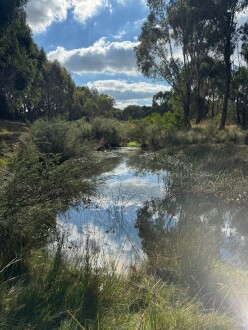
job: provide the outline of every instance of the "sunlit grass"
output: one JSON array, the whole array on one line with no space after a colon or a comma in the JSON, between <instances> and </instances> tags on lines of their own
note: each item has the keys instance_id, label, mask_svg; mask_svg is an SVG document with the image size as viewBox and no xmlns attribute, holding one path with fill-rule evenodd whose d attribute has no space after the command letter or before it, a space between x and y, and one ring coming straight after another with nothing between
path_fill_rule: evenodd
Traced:
<instances>
[{"instance_id":1,"label":"sunlit grass","mask_svg":"<svg viewBox=\"0 0 248 330\"><path fill-rule=\"evenodd\" d=\"M217 329L230 330L239 328L236 320L229 317L220 312L212 310L203 310L199 300L190 298L186 289L177 284L168 284L160 279L146 274L145 270L136 270L125 275L110 273L105 269L94 271L89 267L72 268L62 262L50 259L42 253L35 253L30 265L31 275L25 282L21 279L13 284L1 284L0 323L1 329L70 329L128 329L133 330L142 329L146 330L165 329Z\"/></svg>"},{"instance_id":2,"label":"sunlit grass","mask_svg":"<svg viewBox=\"0 0 248 330\"><path fill-rule=\"evenodd\" d=\"M133 148L138 147L139 147L139 146L138 142L134 141L131 141L127 143L127 147Z\"/></svg>"}]
</instances>

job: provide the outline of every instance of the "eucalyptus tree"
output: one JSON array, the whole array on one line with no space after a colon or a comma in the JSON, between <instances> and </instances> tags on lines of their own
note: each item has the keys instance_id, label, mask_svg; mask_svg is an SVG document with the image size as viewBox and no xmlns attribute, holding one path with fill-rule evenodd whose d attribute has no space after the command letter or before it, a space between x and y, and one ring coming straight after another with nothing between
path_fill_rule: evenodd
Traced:
<instances>
[{"instance_id":1,"label":"eucalyptus tree","mask_svg":"<svg viewBox=\"0 0 248 330\"><path fill-rule=\"evenodd\" d=\"M139 37L140 44L136 47L137 67L145 76L159 80L166 80L176 91L183 107L185 126L190 126L189 116L190 108L191 86L191 77L190 62L185 43L186 33L187 35L186 29L180 29L180 40L179 37L179 31L172 21L173 14L171 9L170 15L168 15L169 8L165 1L153 1L149 0L148 5L150 8L150 13L147 19L143 25L141 34ZM184 8L180 8L180 13L183 20L187 21ZM176 51L180 46L183 50L183 57L177 56Z\"/></svg>"},{"instance_id":2,"label":"eucalyptus tree","mask_svg":"<svg viewBox=\"0 0 248 330\"><path fill-rule=\"evenodd\" d=\"M20 116L20 112L22 112L22 105L31 85L34 80L37 67L38 48L33 44L30 28L27 26L26 21L25 13L21 11L16 13L15 17L10 23L5 25L4 28L0 34L0 119L14 119Z\"/></svg>"},{"instance_id":3,"label":"eucalyptus tree","mask_svg":"<svg viewBox=\"0 0 248 330\"><path fill-rule=\"evenodd\" d=\"M43 115L41 108L41 104L43 103L41 92L42 92L43 76L42 72L44 66L47 62L46 52L42 49L38 49L38 47L34 44L33 46L36 52L35 61L36 59L36 68L34 78L27 91L23 100L22 99L23 118L33 122Z\"/></svg>"},{"instance_id":4,"label":"eucalyptus tree","mask_svg":"<svg viewBox=\"0 0 248 330\"><path fill-rule=\"evenodd\" d=\"M248 63L248 22L246 22L239 28L239 32L242 44L241 45L241 54L247 65Z\"/></svg>"},{"instance_id":5,"label":"eucalyptus tree","mask_svg":"<svg viewBox=\"0 0 248 330\"><path fill-rule=\"evenodd\" d=\"M241 66L234 72L231 87L231 98L233 102L236 106L236 119L237 123L241 125L243 128L247 128L248 120L248 68L243 66Z\"/></svg>"},{"instance_id":6,"label":"eucalyptus tree","mask_svg":"<svg viewBox=\"0 0 248 330\"><path fill-rule=\"evenodd\" d=\"M237 35L237 25L238 15L248 7L248 0L214 0L214 4L213 11L214 15L213 24L214 33L212 34L213 40L212 38L213 46L216 51L220 53L223 57L225 65L225 83L224 81L225 88L223 106L221 120L220 125L220 129L224 129L227 117L227 113L228 103L230 96L230 89L232 74L231 70L232 68L232 63L231 56L233 55L235 48L235 43Z\"/></svg>"},{"instance_id":7,"label":"eucalyptus tree","mask_svg":"<svg viewBox=\"0 0 248 330\"><path fill-rule=\"evenodd\" d=\"M0 0L0 30L4 28L9 24L12 22L16 15L20 13L21 11L23 14L24 10L24 7L28 1L29 0Z\"/></svg>"},{"instance_id":8,"label":"eucalyptus tree","mask_svg":"<svg viewBox=\"0 0 248 330\"><path fill-rule=\"evenodd\" d=\"M172 96L172 95L171 91L166 91L164 92L160 91L153 96L152 103L152 108L154 112L159 112L157 113L163 114L169 111L170 109L170 107L169 102Z\"/></svg>"},{"instance_id":9,"label":"eucalyptus tree","mask_svg":"<svg viewBox=\"0 0 248 330\"><path fill-rule=\"evenodd\" d=\"M46 116L50 119L57 116L62 115L68 118L73 101L75 90L75 85L71 77L65 68L61 67L58 61L51 62L47 61L44 65L42 69L42 76L43 74L41 89L41 101L39 106L40 108L40 115Z\"/></svg>"},{"instance_id":10,"label":"eucalyptus tree","mask_svg":"<svg viewBox=\"0 0 248 330\"><path fill-rule=\"evenodd\" d=\"M225 67L223 61L215 57L213 57L209 56L206 60L205 64L206 66L205 71L206 77L205 82L208 86L208 93L207 95L208 99L211 103L211 117L214 118L216 114L219 114L220 107L223 100L223 96L225 91L224 85L225 77Z\"/></svg>"},{"instance_id":11,"label":"eucalyptus tree","mask_svg":"<svg viewBox=\"0 0 248 330\"><path fill-rule=\"evenodd\" d=\"M196 123L200 123L204 116L204 107L206 96L208 93L208 79L211 74L212 69L211 64L211 60L209 54L211 50L211 42L209 36L211 35L212 27L211 21L213 16L212 8L213 6L213 0L188 0L186 5L190 8L189 13L190 26L193 28L189 37L190 39L189 50L192 63L193 75L193 88L196 94L196 102L197 106Z\"/></svg>"},{"instance_id":12,"label":"eucalyptus tree","mask_svg":"<svg viewBox=\"0 0 248 330\"><path fill-rule=\"evenodd\" d=\"M143 26L141 35L139 37L140 45L136 47L137 67L146 76L155 79L159 79L166 80L173 88L183 107L185 126L190 126L190 109L192 94L192 89L195 87L197 91L198 117L199 122L202 117L202 111L200 101L200 93L202 78L200 75L200 64L202 59L208 52L211 46L208 37L208 32L211 27L212 8L213 0L208 0L203 2L199 0L176 0L164 1L148 0L147 3L150 9L150 14Z\"/></svg>"},{"instance_id":13,"label":"eucalyptus tree","mask_svg":"<svg viewBox=\"0 0 248 330\"><path fill-rule=\"evenodd\" d=\"M97 104L99 108L100 115L106 117L111 117L112 115L112 111L115 104L115 100L113 98L106 94L99 94L97 98L96 99Z\"/></svg>"}]
</instances>

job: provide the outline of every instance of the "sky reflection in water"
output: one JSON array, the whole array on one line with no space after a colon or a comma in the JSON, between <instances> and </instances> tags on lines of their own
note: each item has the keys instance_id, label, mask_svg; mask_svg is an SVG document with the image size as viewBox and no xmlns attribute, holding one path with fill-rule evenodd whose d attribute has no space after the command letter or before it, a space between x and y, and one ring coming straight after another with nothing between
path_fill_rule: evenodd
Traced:
<instances>
[{"instance_id":1,"label":"sky reflection in water","mask_svg":"<svg viewBox=\"0 0 248 330\"><path fill-rule=\"evenodd\" d=\"M85 252L85 243L88 242L92 255L96 255L99 262L113 260L119 264L119 267L132 263L136 263L145 258L144 252L142 252L140 239L138 235L138 231L134 226L137 215L137 210L142 206L145 201L157 198L162 198L166 192L166 184L167 172L163 170L157 170L156 172L146 171L138 174L137 170L129 165L129 158L132 153L121 153L121 163L111 171L103 174L103 176L106 180L104 184L99 187L97 195L90 198L88 205L83 205L77 210L70 210L66 215L60 216L59 226L62 226L68 237L67 248L74 251L76 249L79 254ZM141 155L134 157L143 157Z\"/></svg>"},{"instance_id":2,"label":"sky reflection in water","mask_svg":"<svg viewBox=\"0 0 248 330\"><path fill-rule=\"evenodd\" d=\"M71 209L66 215L61 216L57 223L67 237L65 250L70 256L74 255L78 259L83 259L86 251L85 247L88 243L91 256L95 257L95 265L102 265L103 261L108 263L113 261L118 264L118 270L123 267L128 269L128 265L137 263L146 258L146 254L142 250L141 246L144 240L154 239L158 224L162 227L157 232L165 232L190 219L189 224L194 227L203 222L207 223L207 230L217 233L221 257L239 263L241 254L243 259L247 257L248 245L247 246L248 229L246 225L247 221L247 208L236 205L228 205L212 196L198 196L190 195L184 196L180 194L171 196L168 192L168 185L172 179L167 171L159 169L159 165L155 161L149 162L149 154L139 154L126 150L120 150L112 160L115 165L117 156L119 163L111 172L107 172L102 175L105 179L105 183L99 187L98 192L86 205L82 205L78 210ZM149 224L149 232L142 232L142 227L134 228L138 215L140 224L144 223Z\"/></svg>"}]
</instances>

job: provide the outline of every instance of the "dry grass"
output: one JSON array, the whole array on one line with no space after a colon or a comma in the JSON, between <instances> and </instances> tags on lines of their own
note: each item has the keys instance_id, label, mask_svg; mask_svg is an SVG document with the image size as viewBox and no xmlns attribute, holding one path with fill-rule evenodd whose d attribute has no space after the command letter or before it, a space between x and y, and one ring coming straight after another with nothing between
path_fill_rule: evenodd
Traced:
<instances>
[{"instance_id":1,"label":"dry grass","mask_svg":"<svg viewBox=\"0 0 248 330\"><path fill-rule=\"evenodd\" d=\"M2 168L6 166L9 162L12 157L21 138L29 132L29 125L25 123L14 122L8 121L0 121L0 168Z\"/></svg>"}]
</instances>

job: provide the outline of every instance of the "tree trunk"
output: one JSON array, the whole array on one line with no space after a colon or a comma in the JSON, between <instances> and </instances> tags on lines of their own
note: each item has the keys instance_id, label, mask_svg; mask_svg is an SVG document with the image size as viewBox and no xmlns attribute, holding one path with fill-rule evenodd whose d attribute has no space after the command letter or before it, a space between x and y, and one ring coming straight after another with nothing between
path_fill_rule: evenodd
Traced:
<instances>
[{"instance_id":1,"label":"tree trunk","mask_svg":"<svg viewBox=\"0 0 248 330\"><path fill-rule=\"evenodd\" d=\"M227 34L225 44L224 54L225 68L225 89L223 106L221 120L219 128L221 129L225 129L226 120L227 118L227 114L228 102L230 93L231 75L231 52L232 54L231 47L231 35L230 30Z\"/></svg>"},{"instance_id":2,"label":"tree trunk","mask_svg":"<svg viewBox=\"0 0 248 330\"><path fill-rule=\"evenodd\" d=\"M184 105L184 124L185 128L189 129L191 126L189 118L189 106L186 102Z\"/></svg>"},{"instance_id":3,"label":"tree trunk","mask_svg":"<svg viewBox=\"0 0 248 330\"><path fill-rule=\"evenodd\" d=\"M196 124L199 124L201 121L203 117L203 106L201 100L200 95L197 95L197 114ZM198 90L197 94L200 92Z\"/></svg>"},{"instance_id":4,"label":"tree trunk","mask_svg":"<svg viewBox=\"0 0 248 330\"><path fill-rule=\"evenodd\" d=\"M209 97L207 103L206 108L206 112L205 110L203 118L206 118L207 114L208 115L210 108L210 99ZM205 104L204 102L202 106L203 108L204 109Z\"/></svg>"},{"instance_id":5,"label":"tree trunk","mask_svg":"<svg viewBox=\"0 0 248 330\"><path fill-rule=\"evenodd\" d=\"M212 105L212 114L211 115L213 119L215 115L215 94L213 91Z\"/></svg>"},{"instance_id":6,"label":"tree trunk","mask_svg":"<svg viewBox=\"0 0 248 330\"><path fill-rule=\"evenodd\" d=\"M0 95L0 118L1 120L5 120L7 119L8 109L7 103L5 95L1 94Z\"/></svg>"},{"instance_id":7,"label":"tree trunk","mask_svg":"<svg viewBox=\"0 0 248 330\"><path fill-rule=\"evenodd\" d=\"M200 94L200 72L199 74L200 68L199 60L199 56L197 53L197 115L196 124L199 124L201 122L203 115L203 111L201 99Z\"/></svg>"},{"instance_id":8,"label":"tree trunk","mask_svg":"<svg viewBox=\"0 0 248 330\"><path fill-rule=\"evenodd\" d=\"M219 128L221 129L225 129L225 126L227 117L227 113L228 103L230 91L231 73L231 64L229 69L229 65L227 65L226 68L226 72L225 87L225 91L223 105L221 120Z\"/></svg>"},{"instance_id":9,"label":"tree trunk","mask_svg":"<svg viewBox=\"0 0 248 330\"><path fill-rule=\"evenodd\" d=\"M237 96L236 105L236 115L237 119L236 117L237 123L238 124L240 125L241 123L241 119L239 109L239 99Z\"/></svg>"},{"instance_id":10,"label":"tree trunk","mask_svg":"<svg viewBox=\"0 0 248 330\"><path fill-rule=\"evenodd\" d=\"M242 114L242 126L245 130L246 126L246 109L245 105L243 105Z\"/></svg>"},{"instance_id":11,"label":"tree trunk","mask_svg":"<svg viewBox=\"0 0 248 330\"><path fill-rule=\"evenodd\" d=\"M191 91L189 87L187 85L186 102L184 104L184 122L185 128L189 129L191 127L190 120L190 109L191 95Z\"/></svg>"}]
</instances>

